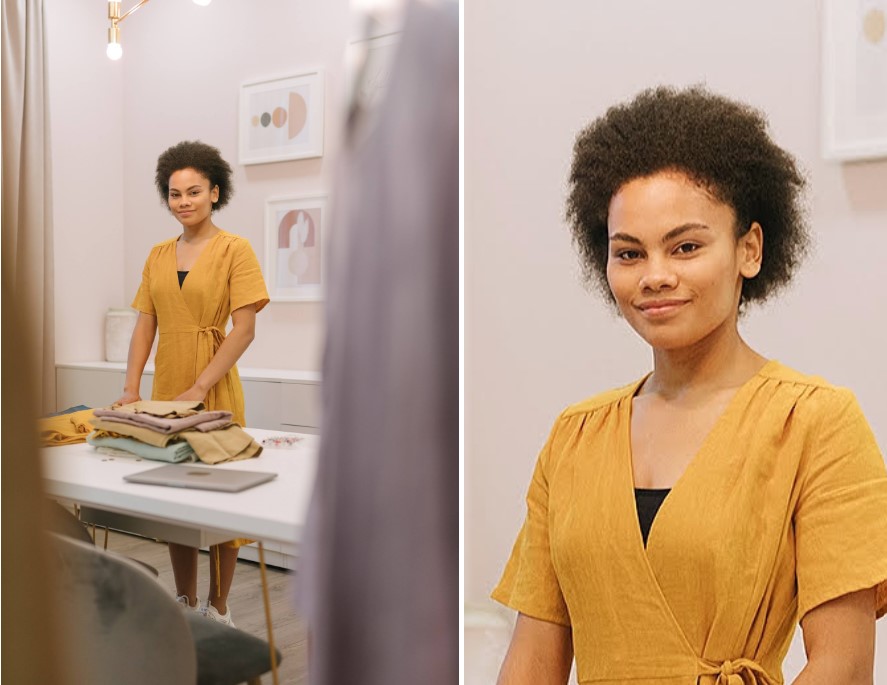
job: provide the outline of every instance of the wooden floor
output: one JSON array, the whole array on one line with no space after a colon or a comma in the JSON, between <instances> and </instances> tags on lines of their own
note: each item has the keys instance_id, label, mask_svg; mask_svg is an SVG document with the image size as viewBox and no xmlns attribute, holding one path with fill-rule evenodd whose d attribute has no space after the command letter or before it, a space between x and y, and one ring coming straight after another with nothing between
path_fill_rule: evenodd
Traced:
<instances>
[{"instance_id":1,"label":"wooden floor","mask_svg":"<svg viewBox=\"0 0 887 685\"><path fill-rule=\"evenodd\" d=\"M306 671L306 625L296 614L293 593L294 572L267 567L267 574L275 644L283 655L278 672L280 685L303 685L307 682ZM267 640L267 635L259 565L251 561L239 560L228 602L236 627ZM149 564L159 571L161 583L168 588L171 596L176 593L166 545L139 537L113 531L109 533L108 549ZM209 555L202 551L199 556L198 596L205 600L209 583ZM96 537L97 546L101 547L104 541L104 530L98 529ZM273 680L270 672L261 679L262 685L273 685Z\"/></svg>"}]
</instances>

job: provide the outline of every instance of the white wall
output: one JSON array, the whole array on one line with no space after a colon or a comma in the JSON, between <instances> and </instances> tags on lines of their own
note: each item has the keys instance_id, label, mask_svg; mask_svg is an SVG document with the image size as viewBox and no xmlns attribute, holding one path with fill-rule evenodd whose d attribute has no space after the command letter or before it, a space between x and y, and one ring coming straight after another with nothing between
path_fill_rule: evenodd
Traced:
<instances>
[{"instance_id":1,"label":"white wall","mask_svg":"<svg viewBox=\"0 0 887 685\"><path fill-rule=\"evenodd\" d=\"M53 204L55 279L55 355L61 361L104 359L104 315L107 308L123 306L124 263L123 162L121 151L123 136L123 113L121 72L105 55L102 18L107 11L107 4L93 0L45 0L46 41L52 146Z\"/></svg>"},{"instance_id":2,"label":"white wall","mask_svg":"<svg viewBox=\"0 0 887 685\"><path fill-rule=\"evenodd\" d=\"M348 0L234 2L219 0L204 8L184 0L151 3L121 23L123 58L115 63L104 57L107 4L96 0L46 0L50 38L51 92L53 112L54 179L57 251L57 361L103 359L103 317L107 306L128 306L139 284L143 263L152 245L180 233L180 227L160 202L153 184L156 158L168 146L186 139L199 139L218 147L234 169L235 194L230 204L218 213L215 222L224 229L248 237L260 260L264 262L264 201L279 195L329 193L332 184L331 169L340 144L344 83L343 58L353 25ZM237 163L237 108L241 82L315 67L324 68L326 80L325 142L323 158L244 167ZM240 361L241 366L318 370L322 344L322 303L271 303L257 318L257 337Z\"/></svg>"},{"instance_id":3,"label":"white wall","mask_svg":"<svg viewBox=\"0 0 887 685\"><path fill-rule=\"evenodd\" d=\"M887 445L887 413L882 386L887 375L887 328L883 257L887 252L887 162L846 165L823 162L819 154L820 4L799 0L784 2L707 3L700 0L548 3L488 0L465 3L465 427L465 600L482 603L498 578L525 513L524 497L536 456L556 415L567 404L641 376L652 364L646 346L592 294L583 291L563 214L572 144L578 130L610 106L660 82L678 85L705 82L714 89L764 109L769 115L775 139L798 157L809 172L812 228L817 248L789 292L765 308L751 311L742 327L749 342L768 356L855 390L883 448Z\"/></svg>"}]
</instances>

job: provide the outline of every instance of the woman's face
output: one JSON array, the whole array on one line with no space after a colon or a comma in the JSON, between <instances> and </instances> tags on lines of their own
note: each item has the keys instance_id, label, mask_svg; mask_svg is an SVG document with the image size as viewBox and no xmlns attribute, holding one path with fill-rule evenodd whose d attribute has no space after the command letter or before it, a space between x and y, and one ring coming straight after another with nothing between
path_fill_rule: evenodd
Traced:
<instances>
[{"instance_id":1,"label":"woman's face","mask_svg":"<svg viewBox=\"0 0 887 685\"><path fill-rule=\"evenodd\" d=\"M736 239L736 215L732 207L717 200L681 172L665 171L630 181L620 188L610 202L608 219L609 251L607 274L609 285L623 316L641 337L656 349L671 350L690 347L723 326L735 327L743 278L752 278L759 272L762 249L762 232L756 222L742 238Z\"/></svg>"},{"instance_id":2,"label":"woman's face","mask_svg":"<svg viewBox=\"0 0 887 685\"><path fill-rule=\"evenodd\" d=\"M210 187L210 181L204 175L192 168L185 168L172 173L169 179L168 205L171 211L183 226L196 226L207 220L211 214L213 203L219 200L219 186Z\"/></svg>"}]
</instances>

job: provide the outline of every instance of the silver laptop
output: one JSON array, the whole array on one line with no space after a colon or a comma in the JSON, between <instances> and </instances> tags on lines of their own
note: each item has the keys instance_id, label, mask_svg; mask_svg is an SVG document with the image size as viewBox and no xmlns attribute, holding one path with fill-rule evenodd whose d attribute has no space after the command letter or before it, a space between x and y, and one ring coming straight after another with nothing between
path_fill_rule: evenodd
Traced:
<instances>
[{"instance_id":1,"label":"silver laptop","mask_svg":"<svg viewBox=\"0 0 887 685\"><path fill-rule=\"evenodd\" d=\"M129 482L187 488L213 490L229 492L239 492L276 478L277 473L236 470L180 464L170 464L124 476L124 480Z\"/></svg>"}]
</instances>

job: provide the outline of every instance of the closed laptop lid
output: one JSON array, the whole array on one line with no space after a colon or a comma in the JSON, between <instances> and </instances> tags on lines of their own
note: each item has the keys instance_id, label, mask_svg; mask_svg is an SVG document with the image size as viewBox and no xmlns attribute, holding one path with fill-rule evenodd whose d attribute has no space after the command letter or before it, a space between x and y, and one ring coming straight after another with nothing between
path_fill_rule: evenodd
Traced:
<instances>
[{"instance_id":1,"label":"closed laptop lid","mask_svg":"<svg viewBox=\"0 0 887 685\"><path fill-rule=\"evenodd\" d=\"M271 472L249 471L182 464L171 464L123 476L129 482L176 487L234 492L239 492L276 478L278 474Z\"/></svg>"}]
</instances>

